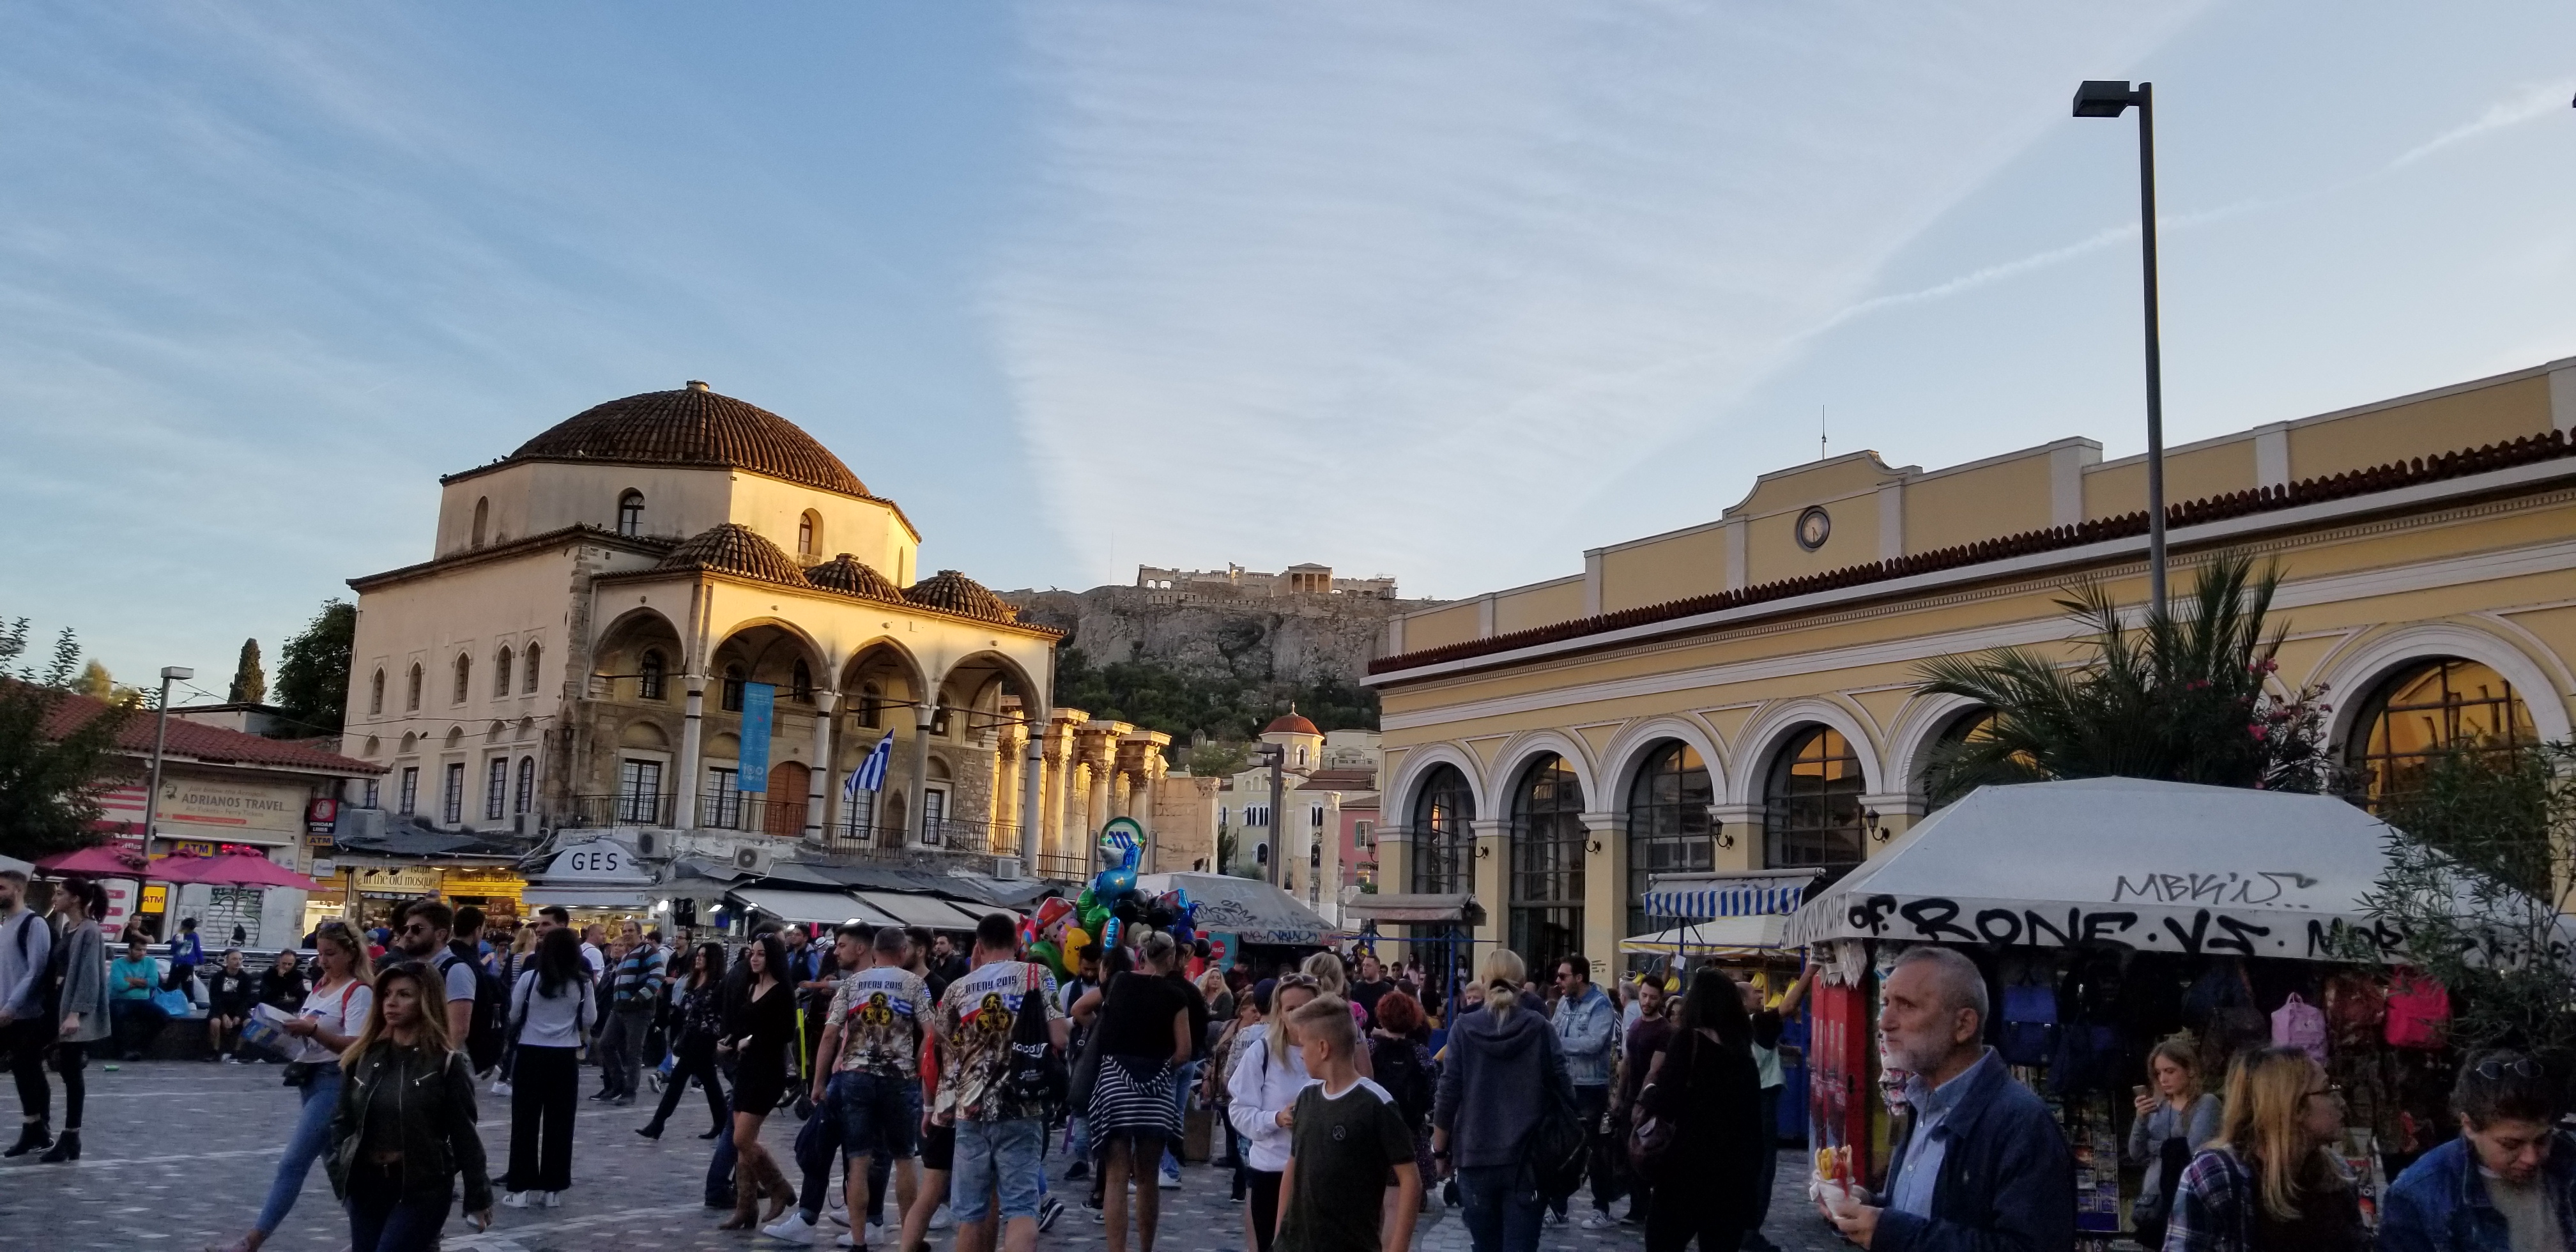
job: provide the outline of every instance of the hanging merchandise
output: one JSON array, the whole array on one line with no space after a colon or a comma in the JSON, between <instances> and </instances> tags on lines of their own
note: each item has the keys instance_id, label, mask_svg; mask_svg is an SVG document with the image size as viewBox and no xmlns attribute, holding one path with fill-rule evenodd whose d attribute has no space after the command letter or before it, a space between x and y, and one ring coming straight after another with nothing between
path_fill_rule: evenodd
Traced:
<instances>
[{"instance_id":1,"label":"hanging merchandise","mask_svg":"<svg viewBox=\"0 0 2576 1252\"><path fill-rule=\"evenodd\" d=\"M2447 1027L2451 1013L2447 990L2442 983L2418 971L2407 969L2399 972L2392 981L2386 1004L2385 1039L2391 1046L2413 1049L2438 1049L2447 1045Z\"/></svg>"},{"instance_id":2,"label":"hanging merchandise","mask_svg":"<svg viewBox=\"0 0 2576 1252\"><path fill-rule=\"evenodd\" d=\"M2365 1047L2382 1039L2387 1011L2386 992L2371 974L2358 970L2339 971L2328 978L2325 989L2325 1008L2330 1036L2335 1047L2347 1049Z\"/></svg>"},{"instance_id":3,"label":"hanging merchandise","mask_svg":"<svg viewBox=\"0 0 2576 1252\"><path fill-rule=\"evenodd\" d=\"M2059 1022L2057 996L2043 962L2029 961L2021 976L2003 987L2001 1014L2002 1027L1996 1043L1997 1051L2012 1065L2045 1065L2056 1050Z\"/></svg>"},{"instance_id":4,"label":"hanging merchandise","mask_svg":"<svg viewBox=\"0 0 2576 1252\"><path fill-rule=\"evenodd\" d=\"M2325 1013L2294 992L2271 1015L2271 1038L2275 1045L2301 1048L2322 1066L2328 1059L2326 1018Z\"/></svg>"}]
</instances>

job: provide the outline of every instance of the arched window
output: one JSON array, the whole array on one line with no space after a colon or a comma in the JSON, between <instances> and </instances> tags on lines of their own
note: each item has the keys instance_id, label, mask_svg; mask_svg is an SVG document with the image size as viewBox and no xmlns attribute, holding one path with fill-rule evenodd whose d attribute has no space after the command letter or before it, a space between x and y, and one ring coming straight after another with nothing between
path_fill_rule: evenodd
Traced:
<instances>
[{"instance_id":1,"label":"arched window","mask_svg":"<svg viewBox=\"0 0 2576 1252\"><path fill-rule=\"evenodd\" d=\"M1415 799L1410 824L1413 847L1411 891L1430 894L1460 894L1472 891L1472 863L1474 799L1466 777L1454 767L1443 764L1429 771Z\"/></svg>"},{"instance_id":2,"label":"arched window","mask_svg":"<svg viewBox=\"0 0 2576 1252\"><path fill-rule=\"evenodd\" d=\"M454 677L452 703L465 704L470 694L470 655L459 653L454 662Z\"/></svg>"},{"instance_id":3,"label":"arched window","mask_svg":"<svg viewBox=\"0 0 2576 1252\"><path fill-rule=\"evenodd\" d=\"M524 676L521 690L523 694L533 694L537 692L539 684L539 669L541 657L541 645L533 642L526 647L522 665Z\"/></svg>"},{"instance_id":4,"label":"arched window","mask_svg":"<svg viewBox=\"0 0 2576 1252\"><path fill-rule=\"evenodd\" d=\"M498 648L495 659L495 674L493 695L497 698L509 696L512 691L512 666L514 657L512 649L506 644Z\"/></svg>"},{"instance_id":5,"label":"arched window","mask_svg":"<svg viewBox=\"0 0 2576 1252\"><path fill-rule=\"evenodd\" d=\"M381 714L383 710L386 685L385 672L380 668L373 671L370 684L369 713L374 714Z\"/></svg>"},{"instance_id":6,"label":"arched window","mask_svg":"<svg viewBox=\"0 0 2576 1252\"><path fill-rule=\"evenodd\" d=\"M656 701L665 699L665 664L662 654L657 650L647 650L639 661L638 692L639 698Z\"/></svg>"},{"instance_id":7,"label":"arched window","mask_svg":"<svg viewBox=\"0 0 2576 1252\"><path fill-rule=\"evenodd\" d=\"M806 661L800 659L794 662L791 679L791 699L808 704L813 703L814 691L810 668Z\"/></svg>"},{"instance_id":8,"label":"arched window","mask_svg":"<svg viewBox=\"0 0 2576 1252\"><path fill-rule=\"evenodd\" d=\"M797 530L797 551L800 556L820 560L822 538L822 524L818 513L808 510L800 517Z\"/></svg>"},{"instance_id":9,"label":"arched window","mask_svg":"<svg viewBox=\"0 0 2576 1252\"><path fill-rule=\"evenodd\" d=\"M723 672L720 706L724 711L739 712L743 710L744 702L745 673L740 665L727 665Z\"/></svg>"},{"instance_id":10,"label":"arched window","mask_svg":"<svg viewBox=\"0 0 2576 1252\"><path fill-rule=\"evenodd\" d=\"M863 685L859 710L859 726L868 729L882 729L883 697L881 688L873 683Z\"/></svg>"},{"instance_id":11,"label":"arched window","mask_svg":"<svg viewBox=\"0 0 2576 1252\"><path fill-rule=\"evenodd\" d=\"M623 536L634 537L642 535L644 509L644 497L640 491L629 489L619 496L617 511L617 532Z\"/></svg>"},{"instance_id":12,"label":"arched window","mask_svg":"<svg viewBox=\"0 0 2576 1252\"><path fill-rule=\"evenodd\" d=\"M532 811L536 760L532 757L522 757L518 763L513 813L522 815Z\"/></svg>"},{"instance_id":13,"label":"arched window","mask_svg":"<svg viewBox=\"0 0 2576 1252\"><path fill-rule=\"evenodd\" d=\"M408 673L406 711L416 711L420 710L423 695L424 675L422 666L416 662L410 666Z\"/></svg>"},{"instance_id":14,"label":"arched window","mask_svg":"<svg viewBox=\"0 0 2576 1252\"><path fill-rule=\"evenodd\" d=\"M2537 744L2539 736L2526 704L2507 679L2488 665L2455 657L2421 661L2387 677L2364 703L2347 743L2347 760L2362 776L2366 806L2374 808L2390 793L2404 791L2435 754L2457 749L2502 751Z\"/></svg>"},{"instance_id":15,"label":"arched window","mask_svg":"<svg viewBox=\"0 0 2576 1252\"><path fill-rule=\"evenodd\" d=\"M1830 870L1859 864L1866 855L1862 795L1866 785L1856 752L1842 733L1825 726L1810 726L1791 738L1773 760L1766 797L1765 865L1772 868L1823 866Z\"/></svg>"},{"instance_id":16,"label":"arched window","mask_svg":"<svg viewBox=\"0 0 2576 1252\"><path fill-rule=\"evenodd\" d=\"M1628 889L1627 934L1643 934L1653 929L1641 903L1654 874L1709 872L1713 867L1712 832L1708 806L1714 803L1713 783L1704 761L1692 746L1673 740L1658 747L1640 769L1630 787L1627 802Z\"/></svg>"},{"instance_id":17,"label":"arched window","mask_svg":"<svg viewBox=\"0 0 2576 1252\"><path fill-rule=\"evenodd\" d=\"M1944 754L1956 751L1960 745L1991 738L1996 712L1989 708L1977 708L1957 715L1941 730L1925 762L1927 766ZM1934 795L1928 778L1920 781L1928 813L1942 808L1959 797ZM2028 759L2016 753L2018 759Z\"/></svg>"},{"instance_id":18,"label":"arched window","mask_svg":"<svg viewBox=\"0 0 2576 1252\"><path fill-rule=\"evenodd\" d=\"M1540 978L1557 958L1578 951L1583 930L1584 856L1588 833L1579 818L1585 803L1579 780L1562 757L1548 754L1525 769L1512 795L1511 873L1507 890L1511 911L1508 943L1528 961L1533 977Z\"/></svg>"},{"instance_id":19,"label":"arched window","mask_svg":"<svg viewBox=\"0 0 2576 1252\"><path fill-rule=\"evenodd\" d=\"M473 548L481 548L486 544L489 513L489 498L478 498L473 514L470 543Z\"/></svg>"}]
</instances>

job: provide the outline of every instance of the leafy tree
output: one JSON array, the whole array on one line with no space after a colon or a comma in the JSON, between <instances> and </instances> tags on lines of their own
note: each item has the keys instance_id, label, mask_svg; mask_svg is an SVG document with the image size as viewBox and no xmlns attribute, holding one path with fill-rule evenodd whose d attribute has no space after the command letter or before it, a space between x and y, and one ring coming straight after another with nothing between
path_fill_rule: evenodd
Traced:
<instances>
[{"instance_id":1,"label":"leafy tree","mask_svg":"<svg viewBox=\"0 0 2576 1252\"><path fill-rule=\"evenodd\" d=\"M2576 1066L2576 977L2571 977L2571 874L2569 833L2576 830L2576 747L2564 744L2510 749L2464 742L2435 755L2381 798L2381 814L2392 826L2384 842L2388 864L2363 906L2387 935L2401 936L2406 958L2446 985L2452 997L2451 1039L2466 1047L2510 1046L2540 1054L2563 1076ZM2376 937L2354 936L2356 959L2379 959Z\"/></svg>"},{"instance_id":2,"label":"leafy tree","mask_svg":"<svg viewBox=\"0 0 2576 1252\"><path fill-rule=\"evenodd\" d=\"M109 671L97 659L91 659L83 665L78 674L66 684L51 684L64 686L75 693L101 699L112 699L116 690L116 686Z\"/></svg>"},{"instance_id":3,"label":"leafy tree","mask_svg":"<svg viewBox=\"0 0 2576 1252\"><path fill-rule=\"evenodd\" d=\"M92 827L100 818L99 797L131 775L130 763L114 751L118 733L140 703L130 693L58 737L48 736L49 726L82 677L77 639L68 628L57 639L50 664L41 671L19 663L28 646L28 621L22 618L0 625L0 853L30 860L99 842Z\"/></svg>"},{"instance_id":4,"label":"leafy tree","mask_svg":"<svg viewBox=\"0 0 2576 1252\"><path fill-rule=\"evenodd\" d=\"M239 655L236 672L229 687L227 702L256 704L265 703L267 684L257 639L253 637L245 640Z\"/></svg>"},{"instance_id":5,"label":"leafy tree","mask_svg":"<svg viewBox=\"0 0 2576 1252\"><path fill-rule=\"evenodd\" d=\"M2267 687L2287 625L2266 626L2281 574L2275 566L2256 573L2249 556L2224 552L2206 563L2190 596L2171 610L2151 605L2138 625L2128 625L2107 590L2098 583L2077 584L2058 604L2087 628L2086 658L2070 666L2034 649L2004 648L1978 656L1938 658L1920 668L1924 692L1968 697L1994 711L1980 731L1937 751L1927 779L1935 801L1947 801L1983 784L2112 776L2308 792L2328 785L2321 687L2282 699Z\"/></svg>"},{"instance_id":6,"label":"leafy tree","mask_svg":"<svg viewBox=\"0 0 2576 1252\"><path fill-rule=\"evenodd\" d=\"M1251 760L1250 743L1238 741L1232 742L1207 741L1192 745L1183 755L1183 762L1191 775L1202 777L1225 777L1246 769Z\"/></svg>"},{"instance_id":7,"label":"leafy tree","mask_svg":"<svg viewBox=\"0 0 2576 1252\"><path fill-rule=\"evenodd\" d=\"M306 628L287 642L282 653L275 692L276 701L294 725L293 733L302 736L339 734L344 724L356 619L355 607L336 598L326 601Z\"/></svg>"},{"instance_id":8,"label":"leafy tree","mask_svg":"<svg viewBox=\"0 0 2576 1252\"><path fill-rule=\"evenodd\" d=\"M1057 705L1085 710L1096 717L1123 721L1171 734L1179 742L1201 734L1214 741L1240 743L1255 738L1262 727L1295 707L1323 730L1377 727L1378 705L1375 691L1333 677L1315 683L1294 683L1230 674L1221 677L1196 674L1153 661L1125 661L1095 666L1079 648L1066 647L1058 652L1055 692Z\"/></svg>"}]
</instances>

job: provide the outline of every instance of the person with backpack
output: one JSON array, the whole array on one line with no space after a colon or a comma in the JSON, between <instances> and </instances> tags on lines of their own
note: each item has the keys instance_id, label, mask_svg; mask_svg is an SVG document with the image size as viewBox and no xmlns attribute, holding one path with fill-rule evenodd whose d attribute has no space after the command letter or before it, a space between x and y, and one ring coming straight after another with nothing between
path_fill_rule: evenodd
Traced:
<instances>
[{"instance_id":1,"label":"person with backpack","mask_svg":"<svg viewBox=\"0 0 2576 1252\"><path fill-rule=\"evenodd\" d=\"M1458 1178L1465 1224L1475 1252L1535 1252L1557 1163L1538 1159L1553 1138L1546 1123L1570 1120L1576 1097L1559 1037L1526 988L1527 964L1512 950L1498 947L1485 956L1478 970L1484 998L1478 1010L1463 1014L1451 1031L1433 1113L1434 1164Z\"/></svg>"},{"instance_id":2,"label":"person with backpack","mask_svg":"<svg viewBox=\"0 0 2576 1252\"><path fill-rule=\"evenodd\" d=\"M300 1088L301 1107L264 1204L250 1232L229 1246L207 1252L256 1252L292 1210L313 1163L329 1148L331 1119L336 1109L342 1075L337 1059L355 1041L371 1011L373 972L363 939L342 921L323 922L314 936L316 981L300 1005L298 1016L284 1025L285 1032L331 1052L332 1060L290 1062L285 1073L286 1086Z\"/></svg>"},{"instance_id":3,"label":"person with backpack","mask_svg":"<svg viewBox=\"0 0 2576 1252\"><path fill-rule=\"evenodd\" d=\"M1431 1178L1430 1117L1436 1099L1437 1073L1426 1046L1429 1035L1427 1019L1418 1001L1403 990L1390 990L1379 996L1371 1014L1376 1023L1367 1040L1377 1084L1390 1095L1412 1138L1418 1180ZM1386 1238L1391 1242L1397 1233L1395 1223L1403 1222L1407 1239L1415 1214L1401 1211L1390 1194Z\"/></svg>"},{"instance_id":4,"label":"person with backpack","mask_svg":"<svg viewBox=\"0 0 2576 1252\"><path fill-rule=\"evenodd\" d=\"M2136 1112L2125 1155L2127 1162L2145 1167L2140 1190L2131 1207L2131 1220L2143 1247L2162 1248L2169 1201L2195 1150L2219 1136L2222 1107L2217 1097L2202 1090L2196 1049L2183 1037L2160 1040L2150 1051L2148 1065L2151 1087L2140 1087L2135 1094Z\"/></svg>"},{"instance_id":5,"label":"person with backpack","mask_svg":"<svg viewBox=\"0 0 2576 1252\"><path fill-rule=\"evenodd\" d=\"M1288 1023L1295 1010L1317 997L1314 981L1300 972L1257 983L1250 997L1264 1018L1241 1033L1242 1046L1229 1077L1228 1121L1241 1136L1239 1149L1249 1193L1245 1219L1251 1233L1246 1245L1258 1252L1272 1252L1276 1231L1278 1201L1293 1143L1290 1112L1302 1090L1314 1080L1305 1068L1301 1051L1290 1037Z\"/></svg>"},{"instance_id":6,"label":"person with backpack","mask_svg":"<svg viewBox=\"0 0 2576 1252\"><path fill-rule=\"evenodd\" d=\"M1041 966L1019 961L1016 920L998 912L980 919L973 945L975 968L950 983L933 1016L940 1044L940 1084L931 1120L954 1129L952 1202L961 1245L1029 1252L1036 1242L1043 1179L1043 1143L1049 1096L1062 1100L1060 1085L1051 1094L1042 1079L1062 1076L1061 1054L1069 1030L1058 1006L1053 976Z\"/></svg>"},{"instance_id":7,"label":"person with backpack","mask_svg":"<svg viewBox=\"0 0 2576 1252\"><path fill-rule=\"evenodd\" d=\"M6 1052L21 1107L22 1123L19 1137L4 1155L14 1157L51 1146L50 1116L51 1090L42 1068L46 1050L52 1044L57 1020L48 1005L54 935L46 919L24 905L28 876L15 868L0 868L0 1051Z\"/></svg>"},{"instance_id":8,"label":"person with backpack","mask_svg":"<svg viewBox=\"0 0 2576 1252\"><path fill-rule=\"evenodd\" d=\"M443 998L438 1010L443 1018L447 1039L462 1041L470 1039L479 993L479 965L450 951L457 914L448 905L431 897L410 901L397 912L394 924L393 949L398 958L437 966Z\"/></svg>"}]
</instances>

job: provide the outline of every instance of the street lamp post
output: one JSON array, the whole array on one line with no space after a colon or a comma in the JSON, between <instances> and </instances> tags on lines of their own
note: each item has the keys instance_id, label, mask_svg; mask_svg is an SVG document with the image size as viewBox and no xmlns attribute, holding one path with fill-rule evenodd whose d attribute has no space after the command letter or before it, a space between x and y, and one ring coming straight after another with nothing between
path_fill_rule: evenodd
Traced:
<instances>
[{"instance_id":1,"label":"street lamp post","mask_svg":"<svg viewBox=\"0 0 2576 1252\"><path fill-rule=\"evenodd\" d=\"M2081 83L2072 103L2074 117L2119 117L2131 104L2138 108L2145 351L2145 386L2147 417L2147 487L2149 522L2149 598L2156 614L2167 611L2166 572L2166 521L2164 497L2156 208L2151 82L2089 81Z\"/></svg>"},{"instance_id":2,"label":"street lamp post","mask_svg":"<svg viewBox=\"0 0 2576 1252\"><path fill-rule=\"evenodd\" d=\"M193 680L193 668L172 666L162 668L157 712L155 738L150 767L150 780L146 797L143 852L147 864L152 854L157 826L157 809L162 772L171 684L175 681Z\"/></svg>"}]
</instances>

